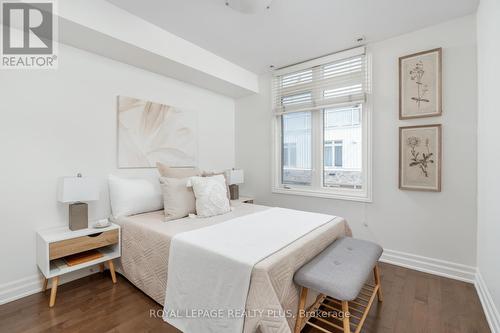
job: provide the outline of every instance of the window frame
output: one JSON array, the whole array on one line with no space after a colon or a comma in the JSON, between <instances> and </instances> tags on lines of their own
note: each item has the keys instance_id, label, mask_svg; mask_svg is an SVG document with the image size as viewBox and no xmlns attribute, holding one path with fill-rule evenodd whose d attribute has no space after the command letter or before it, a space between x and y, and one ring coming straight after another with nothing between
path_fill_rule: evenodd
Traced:
<instances>
[{"instance_id":1,"label":"window frame","mask_svg":"<svg viewBox=\"0 0 500 333\"><path fill-rule=\"evenodd\" d=\"M323 186L324 182L323 161L324 148L323 143L324 124L323 119L323 109L319 110L311 110L312 114L312 168L313 178L310 186L285 184L282 183L282 116L272 116L272 136L273 152L272 175L272 193L327 198L352 201L365 202L372 202L372 138L371 134L372 130L372 115L371 99L368 94L365 102L347 103L338 104L338 107L347 107L362 104L361 122L362 134L362 170L363 184L362 189L340 188L335 187L329 188Z\"/></svg>"},{"instance_id":2,"label":"window frame","mask_svg":"<svg viewBox=\"0 0 500 333\"><path fill-rule=\"evenodd\" d=\"M363 46L276 70L273 75L273 88L274 86L274 77L286 75L320 66L326 66L330 63L347 59L362 53L365 57L365 72L366 78L364 96L362 100L350 97L346 100L338 100L335 104L316 105L315 101L321 100L325 91L311 87L312 103L295 109L293 111L310 111L312 115L311 123L312 131L312 152L312 181L310 186L282 184L282 126L282 113L276 110L277 97L292 91L287 87L287 91L283 92L271 88L271 110L273 110L272 121L272 161L271 165L272 185L272 193L317 197L364 202L372 202L372 118L373 108L371 93L371 57L364 46ZM348 107L354 105L362 105L361 117L362 173L363 184L361 189L340 187L324 187L324 180L324 119L324 109ZM319 72L313 70L311 79L314 81ZM304 86L304 91L309 90ZM334 143L331 148L334 149Z\"/></svg>"}]
</instances>

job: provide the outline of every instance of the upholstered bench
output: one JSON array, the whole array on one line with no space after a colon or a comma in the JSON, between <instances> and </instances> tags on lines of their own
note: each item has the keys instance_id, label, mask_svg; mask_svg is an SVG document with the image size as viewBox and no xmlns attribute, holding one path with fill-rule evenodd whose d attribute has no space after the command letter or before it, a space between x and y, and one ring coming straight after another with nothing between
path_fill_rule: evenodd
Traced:
<instances>
[{"instance_id":1,"label":"upholstered bench","mask_svg":"<svg viewBox=\"0 0 500 333\"><path fill-rule=\"evenodd\" d=\"M299 333L305 325L310 325L323 332L330 332L329 328L341 329L346 333L351 333L351 325L354 325L354 332L359 333L375 297L378 296L378 302L382 301L379 271L377 263L382 253L382 248L375 243L346 237L338 239L308 263L303 266L295 273L294 280L301 288L301 292L295 329L295 333ZM305 312L307 294L309 289L320 293L315 303ZM371 285L366 283L373 270L375 284Z\"/></svg>"}]
</instances>

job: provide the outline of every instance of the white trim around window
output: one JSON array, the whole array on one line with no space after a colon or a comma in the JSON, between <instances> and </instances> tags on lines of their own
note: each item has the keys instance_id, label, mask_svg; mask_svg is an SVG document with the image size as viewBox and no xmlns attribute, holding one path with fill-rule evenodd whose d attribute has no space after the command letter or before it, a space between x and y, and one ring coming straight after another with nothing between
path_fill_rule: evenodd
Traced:
<instances>
[{"instance_id":1,"label":"white trim around window","mask_svg":"<svg viewBox=\"0 0 500 333\"><path fill-rule=\"evenodd\" d=\"M361 188L337 187L323 187L325 174L323 170L324 166L323 155L324 151L323 144L324 140L323 136L324 132L323 127L324 118L323 117L324 109L316 107L310 109L312 116L311 123L312 131L312 135L311 139L313 148L311 153L312 173L312 180L310 185L286 184L282 184L282 172L283 168L282 161L282 117L283 115L275 112L272 118L273 157L272 160L272 193L307 196L365 202L372 202L372 112L372 107L370 91L369 87L365 87L365 99L361 101L340 102L335 105L330 105L324 108L337 108L346 107L362 104L361 120L362 130L362 154L361 171L363 180ZM276 108L276 100L275 91L273 91L272 106L274 111ZM314 66L321 66L321 60L315 59ZM288 72L284 69L280 69L279 75L286 75ZM342 55L337 55L337 59L342 59ZM307 68L307 64L305 65L301 64L302 68ZM368 73L370 68L368 64L367 71ZM325 60L331 60L331 56L329 58Z\"/></svg>"},{"instance_id":2,"label":"white trim around window","mask_svg":"<svg viewBox=\"0 0 500 333\"><path fill-rule=\"evenodd\" d=\"M364 181L362 189L338 188L327 188L320 186L323 182L322 175L322 167L323 163L322 149L315 149L313 152L313 160L317 161L313 164L313 174L319 174L320 176L313 177L313 186L287 185L281 184L281 171L282 167L281 146L281 121L278 117L273 117L273 148L272 179L272 193L307 196L365 202L372 202L372 169L371 124L372 112L369 99L363 104L362 131L363 146L362 151L362 172ZM322 147L322 135L317 135L313 134L313 146Z\"/></svg>"}]
</instances>

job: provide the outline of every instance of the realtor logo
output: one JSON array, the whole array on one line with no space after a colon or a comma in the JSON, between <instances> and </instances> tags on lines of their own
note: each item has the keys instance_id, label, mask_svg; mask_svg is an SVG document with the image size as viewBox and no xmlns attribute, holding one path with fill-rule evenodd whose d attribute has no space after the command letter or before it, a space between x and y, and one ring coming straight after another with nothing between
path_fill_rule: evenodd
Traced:
<instances>
[{"instance_id":1,"label":"realtor logo","mask_svg":"<svg viewBox=\"0 0 500 333\"><path fill-rule=\"evenodd\" d=\"M57 68L57 56L55 50L56 43L54 43L56 32L57 34L56 16L54 16L54 4L52 1L36 2L18 2L4 1L2 4L2 39L1 68L24 69Z\"/></svg>"}]
</instances>

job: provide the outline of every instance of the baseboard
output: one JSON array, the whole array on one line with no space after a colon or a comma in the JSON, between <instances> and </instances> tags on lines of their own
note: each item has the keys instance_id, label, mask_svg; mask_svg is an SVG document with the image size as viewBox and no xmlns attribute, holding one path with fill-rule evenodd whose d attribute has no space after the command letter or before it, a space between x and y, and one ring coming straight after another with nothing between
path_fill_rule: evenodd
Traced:
<instances>
[{"instance_id":1,"label":"baseboard","mask_svg":"<svg viewBox=\"0 0 500 333\"><path fill-rule=\"evenodd\" d=\"M41 274L37 274L32 276L21 279L0 285L0 305L37 293L42 291L43 282L43 278ZM66 274L60 277L59 285L84 277L98 272L98 267L90 267L88 268Z\"/></svg>"},{"instance_id":2,"label":"baseboard","mask_svg":"<svg viewBox=\"0 0 500 333\"><path fill-rule=\"evenodd\" d=\"M484 281L480 271L478 270L476 275L476 279L475 286L483 308L486 317L492 333L500 333L500 315L498 310L495 305L487 287Z\"/></svg>"},{"instance_id":3,"label":"baseboard","mask_svg":"<svg viewBox=\"0 0 500 333\"><path fill-rule=\"evenodd\" d=\"M476 269L475 267L437 259L386 249L385 249L380 260L380 261L411 269L435 275L471 283L475 283L476 275Z\"/></svg>"}]
</instances>

